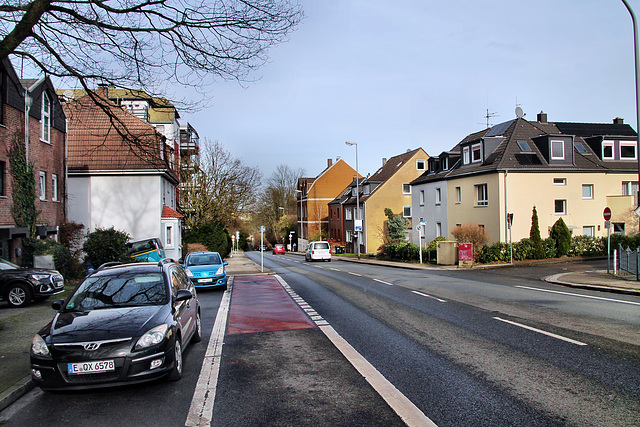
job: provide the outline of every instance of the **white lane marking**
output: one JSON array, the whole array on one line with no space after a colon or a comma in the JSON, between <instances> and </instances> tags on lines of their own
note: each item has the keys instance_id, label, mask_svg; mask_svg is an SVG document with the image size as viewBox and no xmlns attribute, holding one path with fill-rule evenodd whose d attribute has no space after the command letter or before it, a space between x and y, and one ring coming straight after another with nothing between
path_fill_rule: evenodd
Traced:
<instances>
[{"instance_id":1,"label":"white lane marking","mask_svg":"<svg viewBox=\"0 0 640 427\"><path fill-rule=\"evenodd\" d=\"M336 271L341 271L338 269L334 268L330 268L331 270Z\"/></svg>"},{"instance_id":2,"label":"white lane marking","mask_svg":"<svg viewBox=\"0 0 640 427\"><path fill-rule=\"evenodd\" d=\"M213 409L221 360L223 344L231 298L231 291L233 283L233 278L231 276L228 290L224 292L203 361L201 371L198 379L185 425L187 427L203 427L211 425Z\"/></svg>"},{"instance_id":3,"label":"white lane marking","mask_svg":"<svg viewBox=\"0 0 640 427\"><path fill-rule=\"evenodd\" d=\"M347 273L355 276L362 277L360 274L355 273L351 272L347 272Z\"/></svg>"},{"instance_id":4,"label":"white lane marking","mask_svg":"<svg viewBox=\"0 0 640 427\"><path fill-rule=\"evenodd\" d=\"M437 426L433 422L373 366L328 324L320 327L319 328L354 367L401 418L409 426Z\"/></svg>"},{"instance_id":5,"label":"white lane marking","mask_svg":"<svg viewBox=\"0 0 640 427\"><path fill-rule=\"evenodd\" d=\"M437 300L437 301L442 303L446 303L447 301L430 295L417 291L412 291L412 292L421 296Z\"/></svg>"},{"instance_id":6,"label":"white lane marking","mask_svg":"<svg viewBox=\"0 0 640 427\"><path fill-rule=\"evenodd\" d=\"M494 319L516 326L533 331L539 333L558 339L574 344L581 346L587 346L588 344L578 341L565 337L532 327L522 324L514 322L504 319L498 317L494 317Z\"/></svg>"},{"instance_id":7,"label":"white lane marking","mask_svg":"<svg viewBox=\"0 0 640 427\"><path fill-rule=\"evenodd\" d=\"M391 286L395 286L391 283L387 282L377 279L373 279L373 280L386 285Z\"/></svg>"},{"instance_id":8,"label":"white lane marking","mask_svg":"<svg viewBox=\"0 0 640 427\"><path fill-rule=\"evenodd\" d=\"M329 323L313 310L305 310L319 328L354 367L402 419L409 427L438 427L390 382L331 327ZM274 275L281 285L298 304L308 305L286 282L281 276Z\"/></svg>"},{"instance_id":9,"label":"white lane marking","mask_svg":"<svg viewBox=\"0 0 640 427\"><path fill-rule=\"evenodd\" d=\"M627 304L636 305L640 305L640 303L609 298L592 296L579 294L575 293L565 292L538 288L523 286L514 286L519 288L532 290L551 293L573 296L584 298L600 300L620 303Z\"/></svg>"}]
</instances>

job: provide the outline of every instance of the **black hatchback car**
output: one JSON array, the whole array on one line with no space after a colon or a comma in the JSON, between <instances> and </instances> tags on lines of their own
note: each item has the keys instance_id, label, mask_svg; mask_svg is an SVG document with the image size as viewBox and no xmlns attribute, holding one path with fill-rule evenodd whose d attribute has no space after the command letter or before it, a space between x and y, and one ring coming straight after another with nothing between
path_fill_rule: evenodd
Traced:
<instances>
[{"instance_id":1,"label":"black hatchback car","mask_svg":"<svg viewBox=\"0 0 640 427\"><path fill-rule=\"evenodd\" d=\"M36 385L46 390L102 387L147 381L166 376L171 380L181 379L183 366L182 349L191 341L200 341L202 336L200 308L195 289L179 264L166 259L156 263L123 264L102 266L86 278L66 300L55 300L52 305L59 313L32 339L31 354L32 377Z\"/></svg>"},{"instance_id":2,"label":"black hatchback car","mask_svg":"<svg viewBox=\"0 0 640 427\"><path fill-rule=\"evenodd\" d=\"M12 307L23 307L31 303L32 300L38 301L42 301L53 295L58 294L64 291L64 280L62 275L58 271L45 269L33 268L23 268L6 260L0 258L0 299L7 301Z\"/></svg>"}]
</instances>

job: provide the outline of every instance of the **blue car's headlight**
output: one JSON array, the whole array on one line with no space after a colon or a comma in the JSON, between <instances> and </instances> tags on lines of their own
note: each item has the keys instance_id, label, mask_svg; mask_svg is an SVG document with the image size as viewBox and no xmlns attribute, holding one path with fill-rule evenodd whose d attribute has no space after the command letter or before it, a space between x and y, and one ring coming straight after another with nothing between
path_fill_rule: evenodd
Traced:
<instances>
[{"instance_id":1,"label":"blue car's headlight","mask_svg":"<svg viewBox=\"0 0 640 427\"><path fill-rule=\"evenodd\" d=\"M220 266L222 267L219 267L216 273L216 275L223 275L224 273L224 267Z\"/></svg>"}]
</instances>

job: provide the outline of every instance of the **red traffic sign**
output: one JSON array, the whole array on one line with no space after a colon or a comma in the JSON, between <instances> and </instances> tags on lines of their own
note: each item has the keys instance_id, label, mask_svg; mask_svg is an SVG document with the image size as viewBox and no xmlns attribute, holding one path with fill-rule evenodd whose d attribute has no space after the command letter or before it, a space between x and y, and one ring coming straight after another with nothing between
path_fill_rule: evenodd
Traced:
<instances>
[{"instance_id":1,"label":"red traffic sign","mask_svg":"<svg viewBox=\"0 0 640 427\"><path fill-rule=\"evenodd\" d=\"M603 216L606 221L610 220L611 216L611 211L609 207L605 207L605 208L603 212Z\"/></svg>"}]
</instances>

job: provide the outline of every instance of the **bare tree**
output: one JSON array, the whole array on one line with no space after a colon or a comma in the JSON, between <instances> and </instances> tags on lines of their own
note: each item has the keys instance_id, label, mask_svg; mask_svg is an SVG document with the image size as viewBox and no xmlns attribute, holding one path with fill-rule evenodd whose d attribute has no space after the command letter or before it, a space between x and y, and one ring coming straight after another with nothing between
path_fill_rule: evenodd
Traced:
<instances>
[{"instance_id":1,"label":"bare tree","mask_svg":"<svg viewBox=\"0 0 640 427\"><path fill-rule=\"evenodd\" d=\"M108 114L111 107L110 102L98 95L96 88L100 85L132 90L140 89L151 96L169 96L175 105L194 108L206 101L217 78L245 80L249 72L266 61L269 48L286 40L302 18L302 7L287 0L49 0L4 0L0 6L0 61L11 56L22 60L21 66L61 79L63 84L81 89ZM202 99L196 101L191 93L189 102L177 100L168 90L175 84L194 87ZM111 116L113 126L131 145L140 145L116 117Z\"/></svg>"},{"instance_id":2,"label":"bare tree","mask_svg":"<svg viewBox=\"0 0 640 427\"><path fill-rule=\"evenodd\" d=\"M227 227L232 226L237 227L241 216L255 200L260 184L261 175L258 169L249 167L226 151L220 143L205 140L201 148L201 163L198 173L184 176L180 196L185 215L185 225L189 227L208 222L218 222Z\"/></svg>"}]
</instances>

